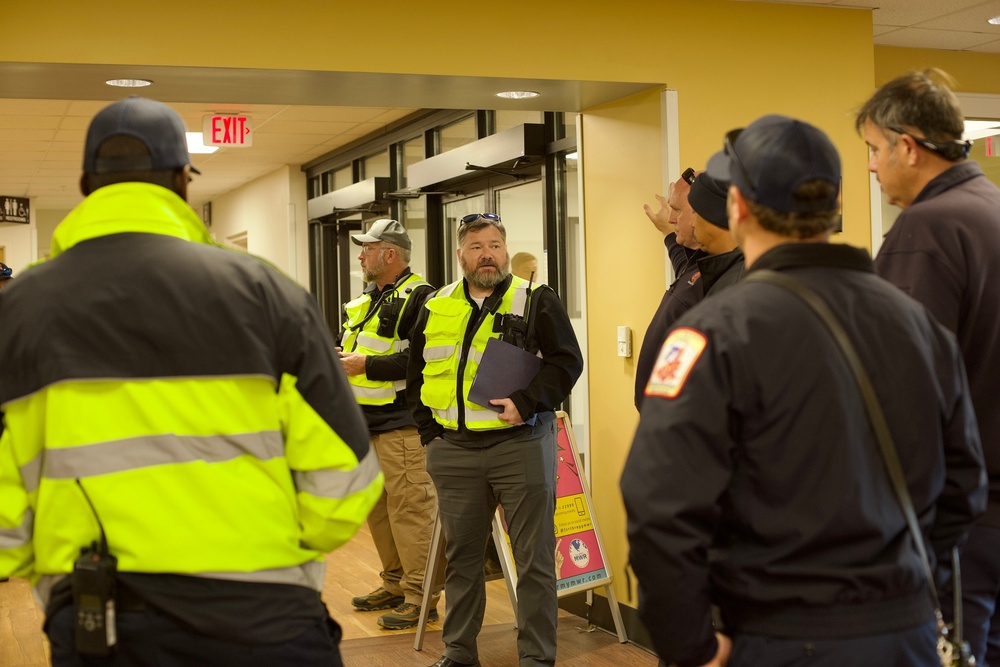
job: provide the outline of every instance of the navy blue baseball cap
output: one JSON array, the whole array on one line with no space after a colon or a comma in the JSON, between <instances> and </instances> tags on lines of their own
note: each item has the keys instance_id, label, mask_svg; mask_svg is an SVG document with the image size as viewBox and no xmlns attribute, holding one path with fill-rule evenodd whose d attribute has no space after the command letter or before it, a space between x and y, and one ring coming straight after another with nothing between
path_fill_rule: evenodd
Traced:
<instances>
[{"instance_id":1,"label":"navy blue baseball cap","mask_svg":"<svg viewBox=\"0 0 1000 667\"><path fill-rule=\"evenodd\" d=\"M191 163L186 140L184 124L178 113L168 106L153 100L136 96L131 96L105 107L91 121L86 138L83 169L85 173L102 174L126 171L161 170L178 169L188 164L194 173L201 173ZM136 157L98 157L98 150L105 141L116 136L128 136L140 140L147 148L150 156Z\"/></svg>"},{"instance_id":2,"label":"navy blue baseball cap","mask_svg":"<svg viewBox=\"0 0 1000 667\"><path fill-rule=\"evenodd\" d=\"M690 192L688 196L688 202L697 214L714 225L725 229L729 227L727 206L726 206L729 183L712 178L705 172L698 174L691 186Z\"/></svg>"},{"instance_id":3,"label":"navy blue baseball cap","mask_svg":"<svg viewBox=\"0 0 1000 667\"><path fill-rule=\"evenodd\" d=\"M707 165L707 173L716 180L731 181L747 199L779 212L794 213L814 213L837 210L839 190L841 182L841 165L838 153L827 135L816 127L802 121L779 115L767 115L755 121L744 129L734 130L726 134L723 150L713 155ZM819 201L797 201L793 195L802 184L814 180L827 181L835 186L830 198Z\"/></svg>"}]
</instances>

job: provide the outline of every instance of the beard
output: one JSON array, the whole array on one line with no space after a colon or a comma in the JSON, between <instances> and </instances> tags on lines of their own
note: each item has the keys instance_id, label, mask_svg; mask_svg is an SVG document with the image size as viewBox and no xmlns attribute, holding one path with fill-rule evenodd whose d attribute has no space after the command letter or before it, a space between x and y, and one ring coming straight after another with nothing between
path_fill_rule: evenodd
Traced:
<instances>
[{"instance_id":1,"label":"beard","mask_svg":"<svg viewBox=\"0 0 1000 667\"><path fill-rule=\"evenodd\" d=\"M382 253L378 253L377 257L370 258L362 268L363 277L365 282L375 282L380 275L385 271L386 267Z\"/></svg>"},{"instance_id":2,"label":"beard","mask_svg":"<svg viewBox=\"0 0 1000 667\"><path fill-rule=\"evenodd\" d=\"M491 258L482 258L477 265L473 267L466 263L465 258L460 258L460 262L466 281L470 284L480 289L492 289L502 282L510 273L510 256L505 254L504 262L502 266L497 265ZM479 269L486 266L494 267L494 271L484 273L480 273Z\"/></svg>"}]
</instances>

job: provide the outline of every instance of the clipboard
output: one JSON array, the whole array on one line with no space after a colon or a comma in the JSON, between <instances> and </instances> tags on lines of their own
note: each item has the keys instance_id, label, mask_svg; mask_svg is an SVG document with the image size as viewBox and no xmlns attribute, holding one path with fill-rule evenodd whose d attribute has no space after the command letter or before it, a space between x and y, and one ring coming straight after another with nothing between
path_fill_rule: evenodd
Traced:
<instances>
[{"instance_id":1,"label":"clipboard","mask_svg":"<svg viewBox=\"0 0 1000 667\"><path fill-rule=\"evenodd\" d=\"M492 338L488 341L474 380L469 392L469 399L475 403L498 413L503 411L502 406L491 405L489 400L509 397L513 392L525 388L540 371L542 364L541 358L520 348L496 338Z\"/></svg>"}]
</instances>

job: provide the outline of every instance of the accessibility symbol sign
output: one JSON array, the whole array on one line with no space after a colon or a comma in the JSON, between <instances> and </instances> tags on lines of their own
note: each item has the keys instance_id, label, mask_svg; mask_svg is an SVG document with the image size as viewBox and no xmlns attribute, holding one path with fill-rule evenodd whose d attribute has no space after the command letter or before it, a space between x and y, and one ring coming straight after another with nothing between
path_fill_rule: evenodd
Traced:
<instances>
[{"instance_id":1,"label":"accessibility symbol sign","mask_svg":"<svg viewBox=\"0 0 1000 667\"><path fill-rule=\"evenodd\" d=\"M30 200L25 198L6 196L0 196L0 222L19 223L28 224L30 221Z\"/></svg>"}]
</instances>

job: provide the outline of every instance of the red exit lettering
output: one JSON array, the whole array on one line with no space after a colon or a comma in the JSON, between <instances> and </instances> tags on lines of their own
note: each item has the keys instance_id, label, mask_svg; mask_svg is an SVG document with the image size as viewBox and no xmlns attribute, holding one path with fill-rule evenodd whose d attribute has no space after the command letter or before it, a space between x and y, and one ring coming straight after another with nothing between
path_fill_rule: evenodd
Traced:
<instances>
[{"instance_id":1,"label":"red exit lettering","mask_svg":"<svg viewBox=\"0 0 1000 667\"><path fill-rule=\"evenodd\" d=\"M204 117L204 133L205 142L212 145L233 146L248 146L252 144L252 123L250 117L235 115L215 115Z\"/></svg>"}]
</instances>

